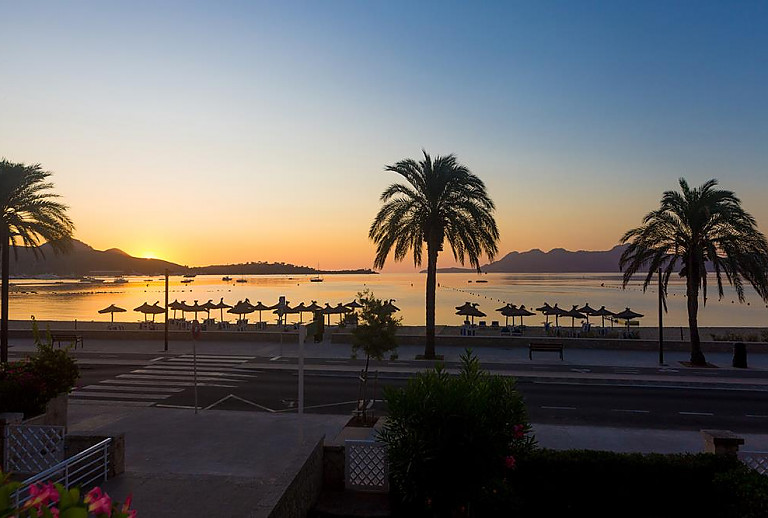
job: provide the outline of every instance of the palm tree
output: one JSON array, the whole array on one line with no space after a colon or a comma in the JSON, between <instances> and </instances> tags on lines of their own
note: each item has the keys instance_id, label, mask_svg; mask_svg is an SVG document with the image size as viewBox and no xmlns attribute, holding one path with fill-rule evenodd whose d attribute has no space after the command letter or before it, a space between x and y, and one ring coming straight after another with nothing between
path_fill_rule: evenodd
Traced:
<instances>
[{"instance_id":1,"label":"palm tree","mask_svg":"<svg viewBox=\"0 0 768 518\"><path fill-rule=\"evenodd\" d=\"M647 214L641 226L625 233L620 242L630 244L620 257L620 267L623 271L623 284L625 288L635 272L648 268L643 287L647 288L657 270L663 271L663 293L665 297L670 276L679 264L679 275L685 278L688 316L691 341L691 364L707 365L701 349L697 318L700 289L705 305L707 300L707 271L714 271L719 298L723 297L723 276L735 289L740 302L745 302L744 281L749 282L763 300L768 301L768 243L765 237L757 228L756 220L742 208L740 200L731 191L716 189L717 180L710 180L693 190L682 177L679 181L681 191L667 191L662 196L660 208Z\"/></svg>"},{"instance_id":2,"label":"palm tree","mask_svg":"<svg viewBox=\"0 0 768 518\"><path fill-rule=\"evenodd\" d=\"M67 207L56 201L57 195L49 191L54 185L47 180L51 173L42 170L40 165L26 165L22 163L12 163L2 158L0 165L0 252L2 287L0 298L0 363L8 362L8 320L10 248L16 253L18 246L28 247L37 256L43 252L38 248L44 242L48 242L55 253L66 251L71 244L73 224L66 213Z\"/></svg>"},{"instance_id":3,"label":"palm tree","mask_svg":"<svg viewBox=\"0 0 768 518\"><path fill-rule=\"evenodd\" d=\"M426 243L427 261L426 306L426 335L425 358L435 358L435 307L436 275L438 255L443 249L444 241L448 241L455 259L463 265L466 254L471 265L479 270L479 258L484 253L492 260L496 253L499 234L493 215L495 207L487 193L483 182L466 167L458 163L455 155L437 156L433 159L423 150L424 159L418 162L412 159L403 160L384 168L403 176L409 183L394 183L383 192L380 199L384 203L371 225L369 236L378 247L373 267L382 268L390 252L394 250L394 261L402 261L411 249L413 253L414 264L418 267L422 262L423 244Z\"/></svg>"}]
</instances>

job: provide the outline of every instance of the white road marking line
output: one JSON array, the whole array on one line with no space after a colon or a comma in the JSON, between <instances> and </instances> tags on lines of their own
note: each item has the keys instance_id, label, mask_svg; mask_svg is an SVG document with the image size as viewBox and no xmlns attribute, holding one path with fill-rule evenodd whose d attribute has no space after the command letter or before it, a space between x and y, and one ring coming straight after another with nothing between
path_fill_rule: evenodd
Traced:
<instances>
[{"instance_id":1,"label":"white road marking line","mask_svg":"<svg viewBox=\"0 0 768 518\"><path fill-rule=\"evenodd\" d=\"M112 380L103 380L99 383L106 383L126 385L160 386L183 387L191 387L195 384L193 382L179 381L159 381L155 380L151 381L118 379ZM203 383L198 383L198 386L221 387L225 388L236 388L238 385L232 385L209 383L201 382Z\"/></svg>"},{"instance_id":2,"label":"white road marking line","mask_svg":"<svg viewBox=\"0 0 768 518\"><path fill-rule=\"evenodd\" d=\"M199 361L203 361L211 363L222 363L237 364L244 363L244 360L218 359L217 360L205 358L198 356ZM191 356L186 357L169 358L168 361L173 362L191 362L195 359Z\"/></svg>"},{"instance_id":3,"label":"white road marking line","mask_svg":"<svg viewBox=\"0 0 768 518\"><path fill-rule=\"evenodd\" d=\"M344 405L353 404L357 405L358 401L354 400L352 401L348 401L336 403L323 404L306 406L304 408L305 410L310 409L324 408ZM292 406L292 407L284 409L277 410L276 412L290 412L298 410L296 406Z\"/></svg>"},{"instance_id":4,"label":"white road marking line","mask_svg":"<svg viewBox=\"0 0 768 518\"><path fill-rule=\"evenodd\" d=\"M143 366L142 368L150 369L155 370L178 370L182 371L194 369L192 365L175 365L161 364L159 365L151 365ZM204 368L216 370L224 372L241 372L244 370L238 367L220 366L204 366L198 364L198 369Z\"/></svg>"},{"instance_id":5,"label":"white road marking line","mask_svg":"<svg viewBox=\"0 0 768 518\"><path fill-rule=\"evenodd\" d=\"M156 358L154 358L148 361L153 362L159 361L164 359L166 357L158 357Z\"/></svg>"},{"instance_id":6,"label":"white road marking line","mask_svg":"<svg viewBox=\"0 0 768 518\"><path fill-rule=\"evenodd\" d=\"M151 374L177 375L193 375L194 371L191 369L181 371L173 370L147 369L139 369L130 372L145 374L153 373ZM207 376L229 376L247 378L256 378L257 376L250 374L243 374L228 372L212 371L201 369L197 369L198 376L202 375Z\"/></svg>"},{"instance_id":7,"label":"white road marking line","mask_svg":"<svg viewBox=\"0 0 768 518\"><path fill-rule=\"evenodd\" d=\"M192 376L178 376L174 377L168 376L159 376L140 374L122 374L117 376L117 378L134 379L160 380L169 381L194 381ZM198 382L203 381L225 382L234 383L242 382L242 380L198 376Z\"/></svg>"},{"instance_id":8,"label":"white road marking line","mask_svg":"<svg viewBox=\"0 0 768 518\"><path fill-rule=\"evenodd\" d=\"M139 401L120 401L108 400L86 399L69 398L69 404L86 405L93 405L112 406L116 405L121 406L128 406L147 407L152 406L155 402L147 401L149 402Z\"/></svg>"},{"instance_id":9,"label":"white road marking line","mask_svg":"<svg viewBox=\"0 0 768 518\"><path fill-rule=\"evenodd\" d=\"M611 409L611 411L618 412L637 413L639 413L646 414L651 412L647 410L629 409Z\"/></svg>"},{"instance_id":10,"label":"white road marking line","mask_svg":"<svg viewBox=\"0 0 768 518\"><path fill-rule=\"evenodd\" d=\"M544 409L563 410L576 410L576 407L562 406L541 406L540 408Z\"/></svg>"},{"instance_id":11,"label":"white road marking line","mask_svg":"<svg viewBox=\"0 0 768 518\"><path fill-rule=\"evenodd\" d=\"M75 391L69 397L89 397L112 398L139 399L165 399L171 396L168 394L131 394L112 392L99 392L95 393Z\"/></svg>"},{"instance_id":12,"label":"white road marking line","mask_svg":"<svg viewBox=\"0 0 768 518\"><path fill-rule=\"evenodd\" d=\"M198 367L203 366L207 366L217 368L228 368L233 369L238 368L240 364L224 363L219 363L207 361L199 360L196 363ZM169 362L155 363L151 365L152 367L173 366L192 366L196 364L190 359L189 361L178 362L170 363Z\"/></svg>"},{"instance_id":13,"label":"white road marking line","mask_svg":"<svg viewBox=\"0 0 768 518\"><path fill-rule=\"evenodd\" d=\"M194 409L194 406L180 405L178 405L164 404L159 403L154 406L164 408L183 409ZM200 407L197 408L200 409Z\"/></svg>"},{"instance_id":14,"label":"white road marking line","mask_svg":"<svg viewBox=\"0 0 768 518\"><path fill-rule=\"evenodd\" d=\"M90 385L80 388L75 391L88 390L107 390L131 392L159 392L174 393L183 392L184 389L178 388L144 386L108 385Z\"/></svg>"},{"instance_id":15,"label":"white road marking line","mask_svg":"<svg viewBox=\"0 0 768 518\"><path fill-rule=\"evenodd\" d=\"M276 411L267 407L251 401L240 397L233 394L230 394L202 409L206 410L211 409L217 405L222 403L228 400L233 399L250 405L266 411L270 413L274 413Z\"/></svg>"},{"instance_id":16,"label":"white road marking line","mask_svg":"<svg viewBox=\"0 0 768 518\"><path fill-rule=\"evenodd\" d=\"M270 361L276 361L281 359L283 357L281 356L277 356L270 358L269 362Z\"/></svg>"},{"instance_id":17,"label":"white road marking line","mask_svg":"<svg viewBox=\"0 0 768 518\"><path fill-rule=\"evenodd\" d=\"M700 416L711 416L715 415L713 413L705 412L687 412L681 411L677 413L681 415Z\"/></svg>"},{"instance_id":18,"label":"white road marking line","mask_svg":"<svg viewBox=\"0 0 768 518\"><path fill-rule=\"evenodd\" d=\"M256 358L253 356L228 355L216 355L202 354L198 354L197 357L200 358L211 358L228 359L244 361ZM183 354L179 356L182 358L191 358L194 356L190 354Z\"/></svg>"},{"instance_id":19,"label":"white road marking line","mask_svg":"<svg viewBox=\"0 0 768 518\"><path fill-rule=\"evenodd\" d=\"M768 418L768 415L760 415L750 414L746 414L745 417L754 418Z\"/></svg>"},{"instance_id":20,"label":"white road marking line","mask_svg":"<svg viewBox=\"0 0 768 518\"><path fill-rule=\"evenodd\" d=\"M694 390L727 391L765 392L768 392L768 386L763 389L757 389L753 386L735 387L717 387L695 386L688 386L665 384L658 384L654 382L649 382L648 384L630 383L590 383L559 381L554 381L534 380L530 382L536 384L586 386L603 387L620 387L643 388L658 388L671 389Z\"/></svg>"}]
</instances>

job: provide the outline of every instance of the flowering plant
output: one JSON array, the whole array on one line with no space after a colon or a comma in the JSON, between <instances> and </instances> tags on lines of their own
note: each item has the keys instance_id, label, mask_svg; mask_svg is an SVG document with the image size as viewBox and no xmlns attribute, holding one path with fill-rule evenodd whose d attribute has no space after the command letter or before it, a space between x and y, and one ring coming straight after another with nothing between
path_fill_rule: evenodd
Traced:
<instances>
[{"instance_id":1,"label":"flowering plant","mask_svg":"<svg viewBox=\"0 0 768 518\"><path fill-rule=\"evenodd\" d=\"M136 518L137 512L131 509L131 496L122 504L113 500L97 486L83 496L78 488L66 490L62 484L44 483L32 484L29 489L29 497L20 508L15 508L13 504L13 493L20 487L18 483L9 481L8 476L0 472L0 518L86 518L90 517L103 518Z\"/></svg>"}]
</instances>

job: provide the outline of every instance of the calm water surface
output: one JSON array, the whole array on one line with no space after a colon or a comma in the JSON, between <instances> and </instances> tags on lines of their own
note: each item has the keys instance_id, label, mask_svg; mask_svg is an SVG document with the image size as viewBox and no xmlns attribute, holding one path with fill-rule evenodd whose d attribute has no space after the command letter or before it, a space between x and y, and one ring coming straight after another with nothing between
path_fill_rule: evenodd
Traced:
<instances>
[{"instance_id":1,"label":"calm water surface","mask_svg":"<svg viewBox=\"0 0 768 518\"><path fill-rule=\"evenodd\" d=\"M468 301L479 304L479 309L487 314L486 320L505 320L494 310L509 302L535 309L545 302L568 309L588 302L594 309L604 305L610 310L619 311L627 307L647 316L640 322L651 327L657 323L657 294L655 287L643 293L639 279L623 290L619 274L484 274L454 274L438 274L436 319L438 324L459 325L463 319L455 314L454 307ZM230 305L247 297L253 303L275 304L282 294L291 304L317 302L321 305L350 302L360 290L370 288L378 298L395 299L405 325L424 325L425 274L381 274L377 275L326 275L322 283L309 283L309 276L244 276L225 283L220 276L197 276L191 284L183 284L180 276L171 277L169 298L203 303L211 299L217 303L221 297ZM112 278L104 278L103 284L86 284L75 281L51 281L12 279L10 318L17 320L29 319L32 314L38 319L96 321L109 320L109 315L99 315L97 311L113 303L130 311L114 315L118 321L134 321L142 319L142 315L131 310L143 303L164 302L163 277L126 277L129 283L112 285ZM705 308L700 311L699 322L701 326L729 326L768 327L768 308L750 288L747 293L747 303L739 304L734 291L726 288L725 298L718 302L715 287ZM669 312L665 318L666 326L687 325L684 284L676 280L670 287ZM526 319L527 325L537 325L544 319L541 314ZM263 319L274 321L275 315L265 311ZM233 282L242 278L248 279L246 284ZM225 314L225 319L233 320L234 316ZM249 318L257 321L258 313ZM488 283L476 283L479 278ZM211 313L218 319L218 311Z\"/></svg>"}]
</instances>

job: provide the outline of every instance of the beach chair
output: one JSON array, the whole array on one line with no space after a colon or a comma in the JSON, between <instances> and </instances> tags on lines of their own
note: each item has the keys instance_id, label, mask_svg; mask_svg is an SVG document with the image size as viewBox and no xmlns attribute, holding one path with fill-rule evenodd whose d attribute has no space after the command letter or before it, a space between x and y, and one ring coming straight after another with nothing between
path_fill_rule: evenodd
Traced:
<instances>
[{"instance_id":1,"label":"beach chair","mask_svg":"<svg viewBox=\"0 0 768 518\"><path fill-rule=\"evenodd\" d=\"M483 320L479 321L479 327L484 328L488 327L487 326L486 323L487 325L486 321L481 321Z\"/></svg>"},{"instance_id":2,"label":"beach chair","mask_svg":"<svg viewBox=\"0 0 768 518\"><path fill-rule=\"evenodd\" d=\"M494 329L498 329L499 327L499 321L491 321L491 323L490 327Z\"/></svg>"}]
</instances>

